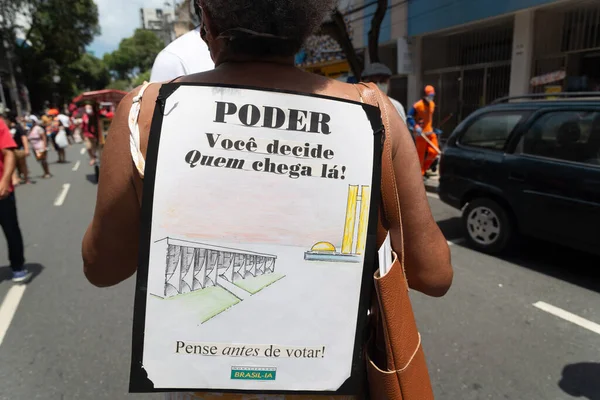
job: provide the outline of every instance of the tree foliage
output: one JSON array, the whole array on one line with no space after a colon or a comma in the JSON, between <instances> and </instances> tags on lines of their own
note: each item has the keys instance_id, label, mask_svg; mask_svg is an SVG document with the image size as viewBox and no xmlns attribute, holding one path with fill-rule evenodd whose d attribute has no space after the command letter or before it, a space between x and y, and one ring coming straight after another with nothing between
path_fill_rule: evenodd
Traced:
<instances>
[{"instance_id":1,"label":"tree foliage","mask_svg":"<svg viewBox=\"0 0 600 400\"><path fill-rule=\"evenodd\" d=\"M164 43L153 32L139 29L130 37L122 40L117 50L101 59L85 52L85 48L100 31L98 23L98 9L94 0L0 0L0 41L7 39L13 56L17 79L28 88L33 110L39 110L46 101L59 105L70 100L73 96L83 91L103 89L109 87L124 90L128 90L139 81L148 80L150 70L156 56L164 47ZM111 75L118 79L111 81ZM17 41L17 36L25 39Z\"/></svg>"},{"instance_id":2,"label":"tree foliage","mask_svg":"<svg viewBox=\"0 0 600 400\"><path fill-rule=\"evenodd\" d=\"M132 89L132 86L130 80L126 79L116 79L118 80L113 80L108 84L106 88L109 89L113 89L125 91L128 91Z\"/></svg>"},{"instance_id":3,"label":"tree foliage","mask_svg":"<svg viewBox=\"0 0 600 400\"><path fill-rule=\"evenodd\" d=\"M14 46L14 40L18 33L25 31L27 28L26 24L27 20L26 16L31 6L32 0L2 0L0 3L0 37L11 41L10 44Z\"/></svg>"},{"instance_id":4,"label":"tree foliage","mask_svg":"<svg viewBox=\"0 0 600 400\"><path fill-rule=\"evenodd\" d=\"M25 0L29 4L31 23L25 34L25 41L20 47L25 47L27 42L31 42L31 47L37 50L38 54L51 58L59 65L65 65L76 61L85 50L85 46L91 43L94 37L100 33L98 22L98 9L94 0Z\"/></svg>"},{"instance_id":5,"label":"tree foliage","mask_svg":"<svg viewBox=\"0 0 600 400\"><path fill-rule=\"evenodd\" d=\"M78 91L86 91L103 89L110 83L111 79L110 73L108 68L104 61L88 53L85 53L74 63L69 66L69 70L74 76Z\"/></svg>"},{"instance_id":6,"label":"tree foliage","mask_svg":"<svg viewBox=\"0 0 600 400\"><path fill-rule=\"evenodd\" d=\"M151 70L148 70L144 72L139 74L133 81L133 82L132 86L135 87L143 85L144 82L149 82L150 80L151 74Z\"/></svg>"},{"instance_id":7,"label":"tree foliage","mask_svg":"<svg viewBox=\"0 0 600 400\"><path fill-rule=\"evenodd\" d=\"M47 99L55 103L67 101L75 94L79 85L76 81L77 67L72 71L71 67L85 54L85 47L91 43L95 35L100 33L98 22L98 8L93 0L9 0L8 3L19 2L20 20L25 21L21 26L15 27L13 31L19 30L26 37L14 46L14 51L18 65L17 72L19 79L28 87L33 109L39 109ZM56 77L60 77L60 82L56 82ZM7 2L0 0L0 4Z\"/></svg>"},{"instance_id":8,"label":"tree foliage","mask_svg":"<svg viewBox=\"0 0 600 400\"><path fill-rule=\"evenodd\" d=\"M141 29L137 29L132 37L126 38L121 41L117 50L109 54L105 55L104 60L110 69L117 75L119 79L130 79L134 77L137 72L150 70L157 55L164 48L164 43L154 32Z\"/></svg>"}]
</instances>

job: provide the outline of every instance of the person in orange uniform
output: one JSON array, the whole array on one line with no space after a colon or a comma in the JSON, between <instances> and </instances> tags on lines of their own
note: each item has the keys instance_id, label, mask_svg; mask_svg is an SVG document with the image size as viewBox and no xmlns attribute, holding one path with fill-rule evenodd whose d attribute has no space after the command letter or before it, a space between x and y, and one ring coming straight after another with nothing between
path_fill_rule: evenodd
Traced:
<instances>
[{"instance_id":1,"label":"person in orange uniform","mask_svg":"<svg viewBox=\"0 0 600 400\"><path fill-rule=\"evenodd\" d=\"M415 140L421 166L422 175L425 176L426 172L431 166L438 155L438 151L429 144L421 135L422 132L432 144L439 148L438 140L433 128L432 121L435 108L434 98L435 96L435 90L433 86L427 85L424 91L424 95L421 100L415 103L409 111L407 117L407 124L415 134Z\"/></svg>"}]
</instances>

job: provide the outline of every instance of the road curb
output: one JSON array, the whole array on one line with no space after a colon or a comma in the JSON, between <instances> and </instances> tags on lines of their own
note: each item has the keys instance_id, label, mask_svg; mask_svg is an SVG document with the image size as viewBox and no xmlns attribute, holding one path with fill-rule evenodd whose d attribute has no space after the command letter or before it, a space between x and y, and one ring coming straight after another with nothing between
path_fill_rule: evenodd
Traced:
<instances>
[{"instance_id":1,"label":"road curb","mask_svg":"<svg viewBox=\"0 0 600 400\"><path fill-rule=\"evenodd\" d=\"M435 176L424 181L424 185L427 192L432 193L438 193L439 181L439 177Z\"/></svg>"},{"instance_id":2,"label":"road curb","mask_svg":"<svg viewBox=\"0 0 600 400\"><path fill-rule=\"evenodd\" d=\"M434 185L426 183L425 182L425 187L426 191L430 193L434 193L437 194L438 190L438 185Z\"/></svg>"}]
</instances>

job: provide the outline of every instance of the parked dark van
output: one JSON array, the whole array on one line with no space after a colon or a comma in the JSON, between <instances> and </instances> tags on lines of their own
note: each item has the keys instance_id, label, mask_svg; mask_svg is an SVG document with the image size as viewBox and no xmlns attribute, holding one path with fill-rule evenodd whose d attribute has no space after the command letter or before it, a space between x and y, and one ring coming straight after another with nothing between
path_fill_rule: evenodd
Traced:
<instances>
[{"instance_id":1,"label":"parked dark van","mask_svg":"<svg viewBox=\"0 0 600 400\"><path fill-rule=\"evenodd\" d=\"M600 93L559 93L550 95L533 95L501 99L475 112L458 126L447 141L440 163L439 195L442 201L462 211L467 238L473 247L489 253L502 252L519 233L600 255Z\"/></svg>"}]
</instances>

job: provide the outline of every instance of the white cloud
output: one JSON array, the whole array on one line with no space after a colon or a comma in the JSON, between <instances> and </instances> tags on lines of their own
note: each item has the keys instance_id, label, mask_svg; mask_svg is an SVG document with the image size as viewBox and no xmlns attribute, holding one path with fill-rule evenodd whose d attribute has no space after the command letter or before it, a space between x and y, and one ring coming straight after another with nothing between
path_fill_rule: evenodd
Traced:
<instances>
[{"instance_id":1,"label":"white cloud","mask_svg":"<svg viewBox=\"0 0 600 400\"><path fill-rule=\"evenodd\" d=\"M141 23L140 18L140 8L168 8L165 5L166 0L95 0L99 10L99 21L102 33L101 35L95 38L94 42L90 45L89 49L94 52L96 56L102 57L104 53L111 52L117 48L121 40L132 35L135 29L140 27ZM167 1L172 4L172 0Z\"/></svg>"}]
</instances>

